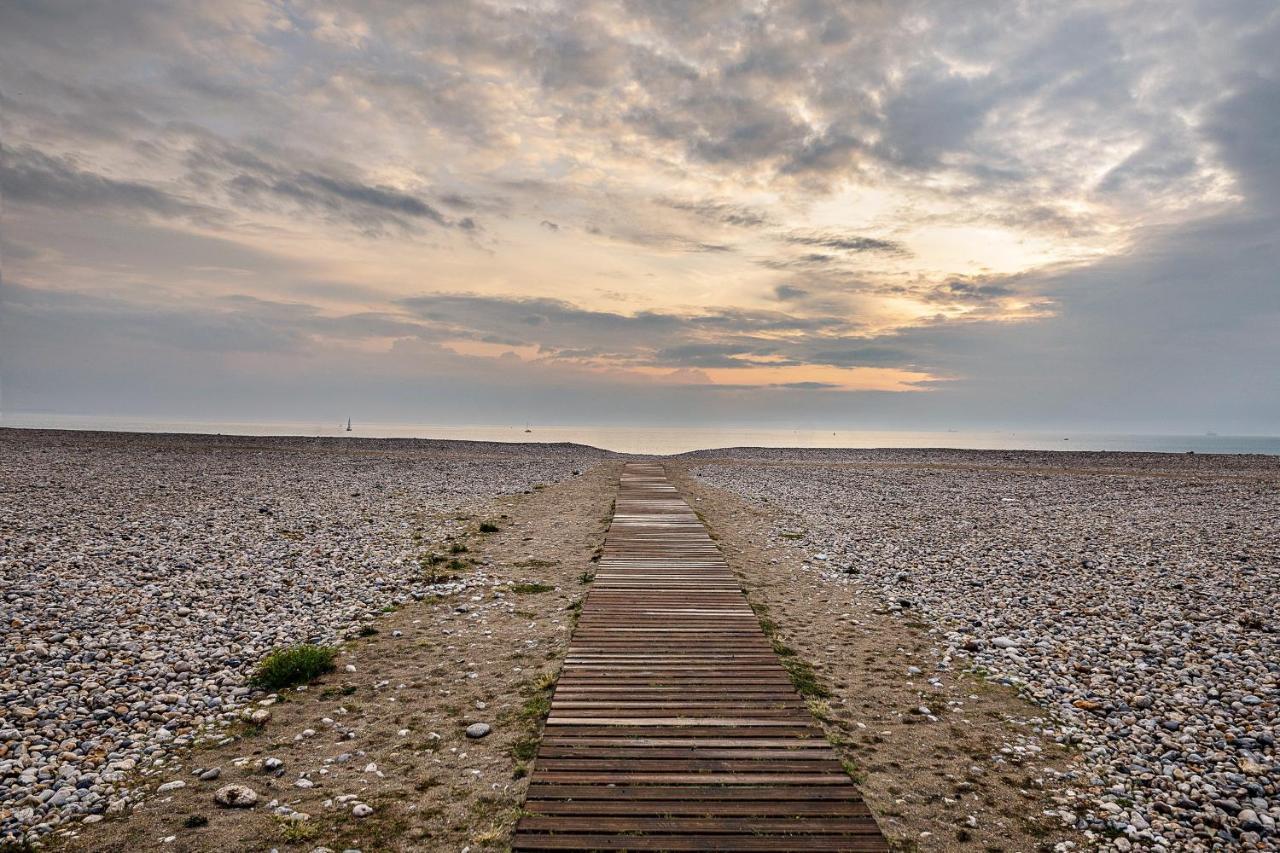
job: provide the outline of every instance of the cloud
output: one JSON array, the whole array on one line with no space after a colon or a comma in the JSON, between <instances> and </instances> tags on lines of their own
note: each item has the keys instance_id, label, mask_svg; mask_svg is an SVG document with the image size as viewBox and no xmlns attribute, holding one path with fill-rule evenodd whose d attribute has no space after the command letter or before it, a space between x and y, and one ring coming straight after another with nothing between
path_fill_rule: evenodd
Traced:
<instances>
[{"instance_id":1,"label":"cloud","mask_svg":"<svg viewBox=\"0 0 1280 853\"><path fill-rule=\"evenodd\" d=\"M0 190L7 201L20 204L33 204L53 208L64 208L153 214L166 216L207 215L209 210L181 199L149 183L115 179L77 167L69 158L54 158L27 146L5 149L0 161Z\"/></svg>"},{"instance_id":2,"label":"cloud","mask_svg":"<svg viewBox=\"0 0 1280 853\"><path fill-rule=\"evenodd\" d=\"M704 220L742 228L759 228L776 224L773 218L765 212L747 205L709 199L695 200L684 200L669 198L659 198L658 203L669 208L690 213Z\"/></svg>"},{"instance_id":3,"label":"cloud","mask_svg":"<svg viewBox=\"0 0 1280 853\"><path fill-rule=\"evenodd\" d=\"M452 218L447 216L417 193L369 182L347 173L350 169L334 164L325 171L324 164L314 163L301 167L293 164L303 158L294 153L248 148L206 138L186 156L186 165L196 183L221 185L237 203L252 207L283 208L318 214L332 221L353 225L370 235L383 236L392 228L401 232L412 231L420 223L470 232L478 227L472 217Z\"/></svg>"},{"instance_id":4,"label":"cloud","mask_svg":"<svg viewBox=\"0 0 1280 853\"><path fill-rule=\"evenodd\" d=\"M444 4L133 3L105 9L62 2L0 5L0 189L4 190L6 279L3 348L6 394L51 407L140 398L138 371L176 400L193 402L182 381L260 406L286 399L270 370L303 388L311 368L372 407L379 392L389 410L417 388L466 397L473 413L552 400L596 411L643 400L668 417L761 419L792 416L800 393L816 418L1138 423L1169 430L1212 419L1275 432L1276 286L1280 182L1279 20L1254 4L1167 3L1153 28L1149 4L733 3L496 4L466 1ZM909 367L939 379L923 393L849 396L825 387L828 372ZM699 410L693 388L718 370L812 369L814 381L737 383Z\"/></svg>"},{"instance_id":5,"label":"cloud","mask_svg":"<svg viewBox=\"0 0 1280 853\"><path fill-rule=\"evenodd\" d=\"M851 234L821 233L792 233L784 238L786 242L793 244L818 247L852 253L880 253L904 256L910 253L900 242Z\"/></svg>"}]
</instances>

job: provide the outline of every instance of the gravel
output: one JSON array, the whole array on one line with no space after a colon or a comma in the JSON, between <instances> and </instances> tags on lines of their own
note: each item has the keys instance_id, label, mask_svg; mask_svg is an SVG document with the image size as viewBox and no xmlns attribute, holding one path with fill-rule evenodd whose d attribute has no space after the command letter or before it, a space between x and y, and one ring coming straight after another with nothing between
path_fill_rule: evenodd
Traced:
<instances>
[{"instance_id":1,"label":"gravel","mask_svg":"<svg viewBox=\"0 0 1280 853\"><path fill-rule=\"evenodd\" d=\"M269 718L247 680L254 666L271 648L302 642L334 643L360 632L385 608L484 582L484 565L470 567L459 580L433 584L417 559L429 550L442 551L447 537L472 529L492 498L571 477L603 454L574 445L502 445L465 442L169 436L0 430L0 840L0 845L34 840L65 824L123 811L178 750L252 713Z\"/></svg>"},{"instance_id":2,"label":"gravel","mask_svg":"<svg viewBox=\"0 0 1280 853\"><path fill-rule=\"evenodd\" d=\"M702 481L775 508L774 545L805 548L813 571L879 596L887 610L934 625L940 668L965 667L1015 687L1051 711L1057 723L1043 734L1080 752L1083 769L1055 792L1050 808L1100 844L1126 849L1196 850L1222 848L1280 849L1280 762L1276 745L1280 716L1280 464L1276 457L960 451L822 451L730 450L688 455Z\"/></svg>"}]
</instances>

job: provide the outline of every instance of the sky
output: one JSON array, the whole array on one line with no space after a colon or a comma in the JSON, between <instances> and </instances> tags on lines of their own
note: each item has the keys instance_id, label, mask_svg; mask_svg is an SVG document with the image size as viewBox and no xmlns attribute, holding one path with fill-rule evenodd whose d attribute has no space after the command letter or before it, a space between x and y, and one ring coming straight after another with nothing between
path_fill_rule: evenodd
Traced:
<instances>
[{"instance_id":1,"label":"sky","mask_svg":"<svg viewBox=\"0 0 1280 853\"><path fill-rule=\"evenodd\" d=\"M1280 435L1280 5L1273 2L717 2L267 2L220 0L95 3L11 0L0 4L0 405L3 411L198 419L580 424L791 426L886 429L1001 428Z\"/></svg>"}]
</instances>

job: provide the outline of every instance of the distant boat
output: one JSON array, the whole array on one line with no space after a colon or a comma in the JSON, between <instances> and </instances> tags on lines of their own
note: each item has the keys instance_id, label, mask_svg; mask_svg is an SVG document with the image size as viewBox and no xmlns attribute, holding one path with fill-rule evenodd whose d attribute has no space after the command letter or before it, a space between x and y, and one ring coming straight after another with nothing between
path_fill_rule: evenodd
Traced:
<instances>
[{"instance_id":1,"label":"distant boat","mask_svg":"<svg viewBox=\"0 0 1280 853\"><path fill-rule=\"evenodd\" d=\"M529 423L527 421L526 426L524 430L525 433L531 433L532 429L529 427Z\"/></svg>"},{"instance_id":2,"label":"distant boat","mask_svg":"<svg viewBox=\"0 0 1280 853\"><path fill-rule=\"evenodd\" d=\"M346 429L345 431L350 432L352 431L352 425L350 417L349 417L347 422Z\"/></svg>"}]
</instances>

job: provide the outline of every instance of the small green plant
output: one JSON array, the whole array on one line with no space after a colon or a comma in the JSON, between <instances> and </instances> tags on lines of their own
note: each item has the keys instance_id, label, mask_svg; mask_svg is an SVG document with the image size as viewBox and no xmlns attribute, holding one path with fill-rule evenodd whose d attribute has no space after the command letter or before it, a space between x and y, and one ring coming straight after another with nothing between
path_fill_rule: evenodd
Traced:
<instances>
[{"instance_id":1,"label":"small green plant","mask_svg":"<svg viewBox=\"0 0 1280 853\"><path fill-rule=\"evenodd\" d=\"M468 568L468 563L456 558L449 561L448 568L454 571L460 571Z\"/></svg>"},{"instance_id":2,"label":"small green plant","mask_svg":"<svg viewBox=\"0 0 1280 853\"><path fill-rule=\"evenodd\" d=\"M377 635L380 633L378 629L368 625L364 625L357 632L358 637L369 637Z\"/></svg>"},{"instance_id":3,"label":"small green plant","mask_svg":"<svg viewBox=\"0 0 1280 853\"><path fill-rule=\"evenodd\" d=\"M517 595L546 593L556 588L554 586L537 582L530 582L526 583L519 583L511 585L511 591Z\"/></svg>"},{"instance_id":4,"label":"small green plant","mask_svg":"<svg viewBox=\"0 0 1280 853\"><path fill-rule=\"evenodd\" d=\"M857 784L864 784L866 780L866 774L857 764L853 759L843 756L840 760L843 769L853 782Z\"/></svg>"},{"instance_id":5,"label":"small green plant","mask_svg":"<svg viewBox=\"0 0 1280 853\"><path fill-rule=\"evenodd\" d=\"M320 831L318 827L309 821L285 820L280 822L280 836L289 842L298 842L311 840L318 836Z\"/></svg>"},{"instance_id":6,"label":"small green plant","mask_svg":"<svg viewBox=\"0 0 1280 853\"><path fill-rule=\"evenodd\" d=\"M453 542L450 546L449 550L451 554L460 554L468 552L468 548L465 544L458 542Z\"/></svg>"},{"instance_id":7,"label":"small green plant","mask_svg":"<svg viewBox=\"0 0 1280 853\"><path fill-rule=\"evenodd\" d=\"M323 674L333 670L337 649L333 647L310 644L300 644L272 651L261 661L251 677L251 683L256 687L272 690L308 683Z\"/></svg>"},{"instance_id":8,"label":"small green plant","mask_svg":"<svg viewBox=\"0 0 1280 853\"><path fill-rule=\"evenodd\" d=\"M781 663L788 673L793 685L799 694L807 699L822 699L830 696L830 692L819 682L816 674L811 665L797 657L781 657Z\"/></svg>"},{"instance_id":9,"label":"small green plant","mask_svg":"<svg viewBox=\"0 0 1280 853\"><path fill-rule=\"evenodd\" d=\"M495 533L499 531L499 526L492 522L486 521L479 524L479 531L482 533Z\"/></svg>"},{"instance_id":10,"label":"small green plant","mask_svg":"<svg viewBox=\"0 0 1280 853\"><path fill-rule=\"evenodd\" d=\"M202 815L190 815L185 820L183 824L184 828L193 829L203 827L208 825L209 821L208 818Z\"/></svg>"},{"instance_id":11,"label":"small green plant","mask_svg":"<svg viewBox=\"0 0 1280 853\"><path fill-rule=\"evenodd\" d=\"M595 572L589 571L584 571L579 576L579 582L584 585L588 585L593 582L595 576Z\"/></svg>"}]
</instances>

